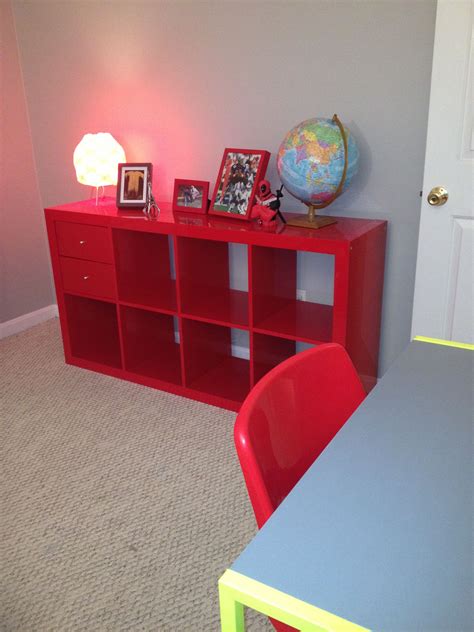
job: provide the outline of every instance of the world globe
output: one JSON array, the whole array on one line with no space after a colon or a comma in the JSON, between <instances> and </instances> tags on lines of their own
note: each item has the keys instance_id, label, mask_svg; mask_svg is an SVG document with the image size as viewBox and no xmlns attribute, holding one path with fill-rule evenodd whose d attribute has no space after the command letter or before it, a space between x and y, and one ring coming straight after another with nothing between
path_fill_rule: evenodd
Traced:
<instances>
[{"instance_id":1,"label":"world globe","mask_svg":"<svg viewBox=\"0 0 474 632\"><path fill-rule=\"evenodd\" d=\"M347 142L347 166L344 180L341 185L346 160L342 130L342 125L336 115L332 118L313 118L303 121L288 132L280 146L277 159L277 169L284 187L295 197L311 207L325 207L348 188L358 169L359 159L359 151L354 137L346 127L343 127Z\"/></svg>"}]
</instances>

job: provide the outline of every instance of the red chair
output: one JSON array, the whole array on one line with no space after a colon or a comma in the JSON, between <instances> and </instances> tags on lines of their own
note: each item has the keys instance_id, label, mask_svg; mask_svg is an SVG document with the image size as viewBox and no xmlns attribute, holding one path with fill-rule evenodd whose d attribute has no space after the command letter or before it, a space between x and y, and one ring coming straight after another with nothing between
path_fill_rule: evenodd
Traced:
<instances>
[{"instance_id":1,"label":"red chair","mask_svg":"<svg viewBox=\"0 0 474 632\"><path fill-rule=\"evenodd\" d=\"M291 357L274 368L259 381L246 398L237 417L234 429L234 436L238 456L258 527L262 526L363 400L366 394L356 371L345 349L337 344L331 343L318 346ZM295 630L284 624L271 620L278 632L287 632Z\"/></svg>"}]
</instances>

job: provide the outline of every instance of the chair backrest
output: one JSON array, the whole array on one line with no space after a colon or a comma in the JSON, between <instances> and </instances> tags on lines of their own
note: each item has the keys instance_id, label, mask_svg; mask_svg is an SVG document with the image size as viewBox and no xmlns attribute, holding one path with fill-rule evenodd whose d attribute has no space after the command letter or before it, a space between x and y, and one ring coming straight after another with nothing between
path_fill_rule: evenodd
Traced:
<instances>
[{"instance_id":1,"label":"chair backrest","mask_svg":"<svg viewBox=\"0 0 474 632\"><path fill-rule=\"evenodd\" d=\"M298 354L281 363L264 376L250 392L243 404L237 418L234 429L235 445L259 529L262 526L363 400L366 394L351 360L343 347L334 343L321 345Z\"/></svg>"}]
</instances>

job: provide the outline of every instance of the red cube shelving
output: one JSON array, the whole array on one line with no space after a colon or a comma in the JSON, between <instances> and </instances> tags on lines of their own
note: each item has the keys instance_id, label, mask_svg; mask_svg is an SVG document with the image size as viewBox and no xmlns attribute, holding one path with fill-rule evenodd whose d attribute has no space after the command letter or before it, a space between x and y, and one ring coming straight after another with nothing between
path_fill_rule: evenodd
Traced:
<instances>
[{"instance_id":1,"label":"red cube shelving","mask_svg":"<svg viewBox=\"0 0 474 632\"><path fill-rule=\"evenodd\" d=\"M376 384L387 222L337 217L337 224L314 230L286 226L273 234L252 223L217 217L173 214L170 204L160 203L161 213L156 221L150 221L140 212L118 210L111 198L96 206L90 201L50 208L45 211L66 359L67 363L98 371L237 411L250 388L270 369L297 352L302 343L313 345L335 340L346 347L368 390ZM309 296L307 301L297 300L296 288L302 286L303 272L328 277L330 283L321 297ZM248 340L248 348L236 350L232 340ZM231 269L237 258L240 269Z\"/></svg>"}]
</instances>

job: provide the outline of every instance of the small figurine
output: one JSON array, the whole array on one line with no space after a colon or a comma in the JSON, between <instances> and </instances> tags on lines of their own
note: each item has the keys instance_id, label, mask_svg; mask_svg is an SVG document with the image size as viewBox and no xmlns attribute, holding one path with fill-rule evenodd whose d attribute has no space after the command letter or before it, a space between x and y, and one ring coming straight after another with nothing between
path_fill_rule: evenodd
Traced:
<instances>
[{"instance_id":1,"label":"small figurine","mask_svg":"<svg viewBox=\"0 0 474 632\"><path fill-rule=\"evenodd\" d=\"M286 224L286 220L285 219L280 211L280 198L284 196L282 192L283 184L274 195L271 191L269 180L262 180L258 186L258 192L256 196L257 203L252 208L250 217L256 219L265 227L270 227L271 222L275 221L277 216Z\"/></svg>"},{"instance_id":2,"label":"small figurine","mask_svg":"<svg viewBox=\"0 0 474 632\"><path fill-rule=\"evenodd\" d=\"M157 204L153 195L150 181L148 181L147 188L146 206L143 208L143 212L148 219L156 220L160 214L160 210Z\"/></svg>"}]
</instances>

